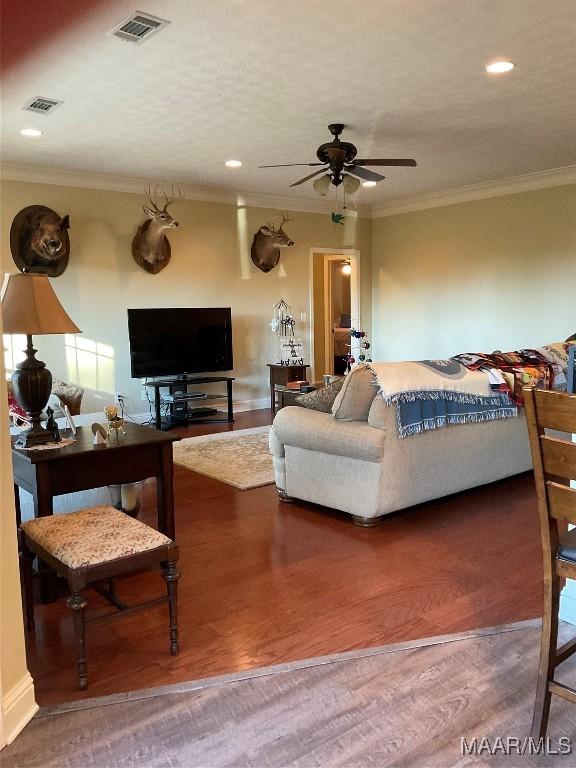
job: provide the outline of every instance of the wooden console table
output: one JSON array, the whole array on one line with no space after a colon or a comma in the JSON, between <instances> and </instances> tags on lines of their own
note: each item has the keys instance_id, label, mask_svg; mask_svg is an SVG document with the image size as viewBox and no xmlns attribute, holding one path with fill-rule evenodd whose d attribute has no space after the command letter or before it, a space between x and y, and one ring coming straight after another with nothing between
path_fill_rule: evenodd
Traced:
<instances>
[{"instance_id":1,"label":"wooden console table","mask_svg":"<svg viewBox=\"0 0 576 768\"><path fill-rule=\"evenodd\" d=\"M151 428L128 422L125 426L126 436L110 436L106 443L94 445L91 427L77 427L76 441L56 449L42 450L23 450L12 447L14 487L17 518L20 524L20 500L18 488L22 488L31 494L33 498L35 516L39 517L53 514L53 496L110 485L133 483L151 477L157 477L157 512L158 530L171 538L175 538L172 443L181 438L157 431ZM43 599L50 599L45 590Z\"/></svg>"},{"instance_id":2,"label":"wooden console table","mask_svg":"<svg viewBox=\"0 0 576 768\"><path fill-rule=\"evenodd\" d=\"M308 364L292 366L288 366L279 364L267 364L270 370L270 407L273 412L276 407L276 399L275 386L278 385L286 386L289 381L306 380L306 370L310 367Z\"/></svg>"},{"instance_id":3,"label":"wooden console table","mask_svg":"<svg viewBox=\"0 0 576 768\"><path fill-rule=\"evenodd\" d=\"M32 494L35 517L50 515L54 512L52 502L54 496L110 485L133 483L151 477L156 477L158 492L158 530L173 539L175 535L173 485L173 466L172 443L181 438L175 435L169 435L141 425L125 422L125 436L110 436L106 443L94 445L91 427L77 427L76 441L56 449L42 450L23 450L12 447L16 510L19 517L20 511L18 486Z\"/></svg>"}]
</instances>

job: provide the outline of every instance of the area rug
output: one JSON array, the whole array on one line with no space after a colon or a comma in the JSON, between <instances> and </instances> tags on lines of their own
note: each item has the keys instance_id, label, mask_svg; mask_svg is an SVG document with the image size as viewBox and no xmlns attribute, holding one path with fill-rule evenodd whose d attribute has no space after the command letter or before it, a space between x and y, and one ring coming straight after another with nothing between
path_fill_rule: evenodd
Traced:
<instances>
[{"instance_id":1,"label":"area rug","mask_svg":"<svg viewBox=\"0 0 576 768\"><path fill-rule=\"evenodd\" d=\"M268 443L269 426L254 428L187 438L173 444L174 463L196 472L233 486L241 491L274 483L274 471Z\"/></svg>"}]
</instances>

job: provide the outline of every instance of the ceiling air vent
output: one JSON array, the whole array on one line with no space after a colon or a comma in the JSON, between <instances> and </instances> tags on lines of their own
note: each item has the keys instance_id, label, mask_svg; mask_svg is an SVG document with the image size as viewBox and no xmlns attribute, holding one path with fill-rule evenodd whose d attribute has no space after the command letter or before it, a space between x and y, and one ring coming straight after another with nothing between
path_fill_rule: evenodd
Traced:
<instances>
[{"instance_id":1,"label":"ceiling air vent","mask_svg":"<svg viewBox=\"0 0 576 768\"><path fill-rule=\"evenodd\" d=\"M131 16L122 22L109 33L124 40L140 43L169 23L168 21L151 15L137 11Z\"/></svg>"},{"instance_id":2,"label":"ceiling air vent","mask_svg":"<svg viewBox=\"0 0 576 768\"><path fill-rule=\"evenodd\" d=\"M26 103L23 108L36 113L47 114L51 112L63 102L57 100L40 97L35 97L35 98Z\"/></svg>"}]
</instances>

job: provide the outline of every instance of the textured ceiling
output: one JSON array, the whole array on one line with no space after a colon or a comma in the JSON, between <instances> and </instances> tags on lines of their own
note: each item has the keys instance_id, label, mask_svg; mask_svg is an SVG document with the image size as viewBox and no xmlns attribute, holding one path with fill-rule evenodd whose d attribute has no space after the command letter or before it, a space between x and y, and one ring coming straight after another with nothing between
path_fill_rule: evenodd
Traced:
<instances>
[{"instance_id":1,"label":"textured ceiling","mask_svg":"<svg viewBox=\"0 0 576 768\"><path fill-rule=\"evenodd\" d=\"M576 164L576 0L346 0L146 0L144 7L117 0L100 6L41 47L4 77L2 99L2 158L5 162L180 182L209 189L317 198L310 183L291 190L288 184L306 174L307 169L257 169L260 163L314 162L317 145L330 139L326 126L331 121L348 125L342 137L357 144L361 157L415 157L418 168L387 168L385 181L354 196L362 204L380 203L471 184ZM106 33L137 9L168 19L172 23L140 45L123 42ZM36 116L21 110L25 100L40 95L65 102L51 115ZM518 66L511 74L498 77L486 75L483 64L495 57L511 58ZM19 130L32 125L45 133L36 141L19 136ZM231 171L222 165L227 158L241 158L244 167ZM30 36L39 30L31 23Z\"/></svg>"}]
</instances>

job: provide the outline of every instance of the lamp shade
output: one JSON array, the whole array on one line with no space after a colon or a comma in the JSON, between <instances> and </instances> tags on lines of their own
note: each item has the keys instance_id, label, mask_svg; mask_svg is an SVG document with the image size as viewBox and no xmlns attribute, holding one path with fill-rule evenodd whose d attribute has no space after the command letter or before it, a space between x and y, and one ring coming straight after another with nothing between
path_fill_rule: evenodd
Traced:
<instances>
[{"instance_id":1,"label":"lamp shade","mask_svg":"<svg viewBox=\"0 0 576 768\"><path fill-rule=\"evenodd\" d=\"M5 333L33 335L76 333L81 332L65 311L54 291L48 277L42 274L19 273L9 275L4 287L2 299L3 328Z\"/></svg>"}]
</instances>

